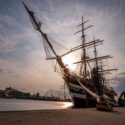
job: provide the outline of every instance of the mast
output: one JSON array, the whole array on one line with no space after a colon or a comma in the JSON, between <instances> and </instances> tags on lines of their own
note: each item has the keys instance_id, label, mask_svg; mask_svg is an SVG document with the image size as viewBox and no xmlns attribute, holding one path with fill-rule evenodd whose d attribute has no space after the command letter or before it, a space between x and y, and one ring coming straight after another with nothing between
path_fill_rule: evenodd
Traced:
<instances>
[{"instance_id":1,"label":"mast","mask_svg":"<svg viewBox=\"0 0 125 125\"><path fill-rule=\"evenodd\" d=\"M99 73L99 67L98 67L98 62L99 60L98 60L97 49L96 50L95 37L93 36L94 39L94 46L93 47L94 47L94 57L95 57L95 69L94 69L95 71L94 72L95 74L93 76L95 76L93 77L93 81L96 87L96 90L99 95L103 95L103 84L104 84L104 78L103 78L103 73ZM103 70L103 67L102 67L102 62L101 62L101 70ZM101 58L104 59L104 57ZM110 59L110 56L109 56ZM96 77L94 78L94 77Z\"/></svg>"},{"instance_id":2,"label":"mast","mask_svg":"<svg viewBox=\"0 0 125 125\"><path fill-rule=\"evenodd\" d=\"M102 61L100 62L101 66L101 77L102 85L104 85L104 75L103 72L104 74L103 69Z\"/></svg>"},{"instance_id":3,"label":"mast","mask_svg":"<svg viewBox=\"0 0 125 125\"><path fill-rule=\"evenodd\" d=\"M86 37L85 32L85 30L93 26L94 25L91 25L85 28L85 22L86 24L89 20L84 21L83 15L82 17L82 23L78 25L78 27L81 26L81 30L73 34L76 34L80 32L82 33L82 37L81 35L82 39L82 47L81 56L81 60L83 60L80 67L80 76L85 76L86 78L87 70L87 63L86 58L87 60L86 52L86 48L84 47L86 42L85 35ZM84 66L84 67L83 68L83 66Z\"/></svg>"},{"instance_id":4,"label":"mast","mask_svg":"<svg viewBox=\"0 0 125 125\"><path fill-rule=\"evenodd\" d=\"M97 39L97 40L92 41L88 42L83 45L79 45L75 47L72 48L68 51L62 55L60 56L62 57L72 52L76 51L80 49L83 49L85 47L93 47L94 42L95 42L95 46L102 44L102 43L104 40Z\"/></svg>"},{"instance_id":5,"label":"mast","mask_svg":"<svg viewBox=\"0 0 125 125\"><path fill-rule=\"evenodd\" d=\"M95 66L98 70L98 65L97 52L95 40L95 37L93 35L94 39L94 50L95 62L96 64Z\"/></svg>"},{"instance_id":6,"label":"mast","mask_svg":"<svg viewBox=\"0 0 125 125\"><path fill-rule=\"evenodd\" d=\"M82 51L81 60L84 60L84 63L81 63L80 72L80 77L83 73L84 72L84 77L85 75L86 77L86 51L85 46ZM83 24L84 20L82 15L82 44L84 47L85 41L85 37L84 26L84 22ZM84 71L81 70L83 70L83 64L84 66Z\"/></svg>"}]
</instances>

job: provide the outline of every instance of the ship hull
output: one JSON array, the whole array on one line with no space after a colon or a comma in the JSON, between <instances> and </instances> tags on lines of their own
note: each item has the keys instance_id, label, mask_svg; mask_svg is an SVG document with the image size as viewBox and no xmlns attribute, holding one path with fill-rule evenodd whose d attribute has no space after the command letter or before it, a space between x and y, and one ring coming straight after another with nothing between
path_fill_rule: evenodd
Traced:
<instances>
[{"instance_id":1,"label":"ship hull","mask_svg":"<svg viewBox=\"0 0 125 125\"><path fill-rule=\"evenodd\" d=\"M91 96L91 95L87 93L83 90L82 86L79 85L75 83L68 83L67 86L69 90L69 92L71 96L73 103L73 107L76 108L83 108L92 107L96 107L96 99ZM109 103L115 104L115 100L113 99L114 98L106 94L106 93L105 91L103 96L109 101L111 102Z\"/></svg>"},{"instance_id":2,"label":"ship hull","mask_svg":"<svg viewBox=\"0 0 125 125\"><path fill-rule=\"evenodd\" d=\"M75 96L72 97L73 103L73 107L76 108L86 108L87 106L86 99L78 98L80 97L73 97Z\"/></svg>"},{"instance_id":3,"label":"ship hull","mask_svg":"<svg viewBox=\"0 0 125 125\"><path fill-rule=\"evenodd\" d=\"M77 85L72 83L68 83L67 85L69 90L69 92L71 96L73 103L73 107L76 108L80 108L95 107L96 105L96 100L91 96L86 93L80 85Z\"/></svg>"}]
</instances>

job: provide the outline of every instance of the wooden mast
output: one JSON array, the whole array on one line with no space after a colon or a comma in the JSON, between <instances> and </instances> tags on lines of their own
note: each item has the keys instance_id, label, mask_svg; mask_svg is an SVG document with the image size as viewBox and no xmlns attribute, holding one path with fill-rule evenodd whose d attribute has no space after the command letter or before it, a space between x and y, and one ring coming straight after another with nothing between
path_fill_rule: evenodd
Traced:
<instances>
[{"instance_id":1,"label":"wooden mast","mask_svg":"<svg viewBox=\"0 0 125 125\"><path fill-rule=\"evenodd\" d=\"M94 50L95 62L96 64L95 66L98 70L98 65L97 52L96 45L94 36L93 35L94 41Z\"/></svg>"},{"instance_id":2,"label":"wooden mast","mask_svg":"<svg viewBox=\"0 0 125 125\"><path fill-rule=\"evenodd\" d=\"M82 51L81 58L81 60L84 60L84 63L81 63L80 72L80 76L82 76L82 73L85 77L86 75L86 49L85 46ZM82 43L83 47L85 43L85 37L84 26L84 22L83 24L84 20L82 15ZM84 72L83 69L83 64L84 66Z\"/></svg>"},{"instance_id":3,"label":"wooden mast","mask_svg":"<svg viewBox=\"0 0 125 125\"><path fill-rule=\"evenodd\" d=\"M81 30L73 34L76 34L80 32L82 32L82 37L81 35L82 39L82 48L83 48L81 52L81 60L84 60L81 62L80 71L80 76L82 76L86 77L87 71L87 63L86 59L87 59L86 53L86 49L85 45L86 41L85 37L86 35L85 34L85 30L93 26L94 25L91 25L85 28L85 22L86 24L89 20L84 21L83 15L82 17L82 23L78 25L78 27L81 26ZM84 66L84 67L83 68L83 66Z\"/></svg>"}]
</instances>

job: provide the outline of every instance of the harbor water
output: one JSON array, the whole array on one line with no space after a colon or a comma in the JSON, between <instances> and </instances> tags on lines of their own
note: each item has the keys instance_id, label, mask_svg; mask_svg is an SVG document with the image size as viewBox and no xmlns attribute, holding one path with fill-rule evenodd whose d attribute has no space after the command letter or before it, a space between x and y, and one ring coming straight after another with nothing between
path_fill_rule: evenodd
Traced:
<instances>
[{"instance_id":1,"label":"harbor water","mask_svg":"<svg viewBox=\"0 0 125 125\"><path fill-rule=\"evenodd\" d=\"M72 106L72 102L65 102L49 101L43 101L31 100L15 99L0 99L0 111L17 111L32 110L40 110L55 109L63 109L68 108Z\"/></svg>"}]
</instances>

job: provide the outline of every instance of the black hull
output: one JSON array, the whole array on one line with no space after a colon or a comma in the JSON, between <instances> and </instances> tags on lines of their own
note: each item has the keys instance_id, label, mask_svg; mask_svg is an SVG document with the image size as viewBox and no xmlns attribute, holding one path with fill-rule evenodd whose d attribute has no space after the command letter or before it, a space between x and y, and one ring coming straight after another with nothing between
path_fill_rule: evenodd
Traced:
<instances>
[{"instance_id":1,"label":"black hull","mask_svg":"<svg viewBox=\"0 0 125 125\"><path fill-rule=\"evenodd\" d=\"M73 97L72 101L73 99L73 107L76 108L86 108L87 106L87 104L86 99L84 99Z\"/></svg>"},{"instance_id":2,"label":"black hull","mask_svg":"<svg viewBox=\"0 0 125 125\"><path fill-rule=\"evenodd\" d=\"M96 100L91 96L84 91L81 87L82 86L77 85L72 83L71 85L71 82L68 86L69 91L72 98L73 103L73 107L76 108L80 108L95 107L96 105Z\"/></svg>"},{"instance_id":3,"label":"black hull","mask_svg":"<svg viewBox=\"0 0 125 125\"><path fill-rule=\"evenodd\" d=\"M76 108L83 108L92 107L96 107L96 100L92 99L94 100L89 99L85 99L74 97L72 97L73 103L73 107Z\"/></svg>"},{"instance_id":4,"label":"black hull","mask_svg":"<svg viewBox=\"0 0 125 125\"><path fill-rule=\"evenodd\" d=\"M67 82L67 86L69 90L69 92L72 98L74 108L81 108L92 107L96 107L96 98L92 97L91 94L87 93L83 88L78 82L77 79L69 79L68 84ZM104 93L105 98L107 98L110 102L114 103L114 101L115 101L113 97L115 97L106 93L106 92L110 92L111 94L111 91L105 90ZM93 92L94 93L96 93L94 88L94 84L92 87L92 85L88 87L89 86L87 86L89 90ZM83 85L87 84L83 82L82 82Z\"/></svg>"}]
</instances>

